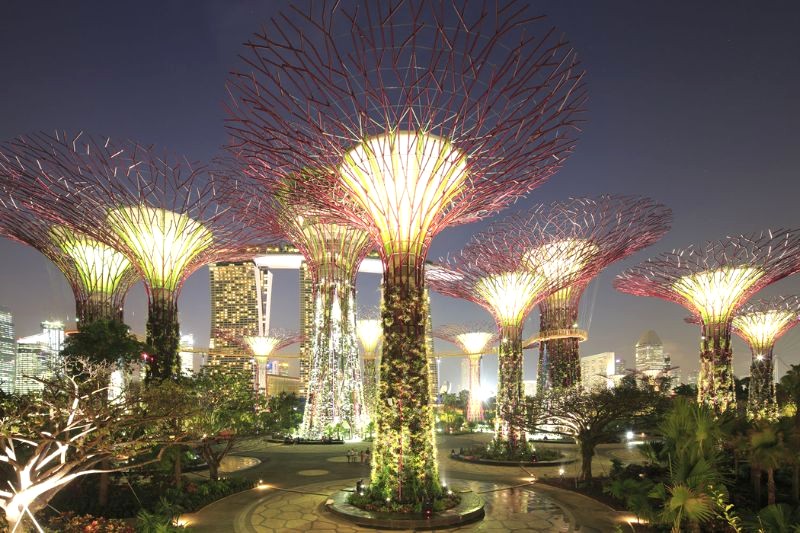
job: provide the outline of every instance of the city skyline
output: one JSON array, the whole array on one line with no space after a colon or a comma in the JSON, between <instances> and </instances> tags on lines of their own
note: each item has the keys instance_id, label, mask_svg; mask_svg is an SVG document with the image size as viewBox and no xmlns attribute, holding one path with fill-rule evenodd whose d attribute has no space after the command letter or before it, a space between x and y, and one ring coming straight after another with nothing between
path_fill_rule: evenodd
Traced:
<instances>
[{"instance_id":1,"label":"city skyline","mask_svg":"<svg viewBox=\"0 0 800 533\"><path fill-rule=\"evenodd\" d=\"M798 46L797 9L775 4L770 11L747 5L721 11L713 4L675 9L616 2L609 7L544 2L535 6L568 35L582 55L592 93L585 129L575 153L557 176L504 214L543 201L618 192L647 195L675 210L674 229L659 243L608 269L588 288L581 312L590 338L580 348L584 354L614 351L631 364L634 342L645 329L655 329L684 375L697 368L697 329L682 323L684 311L677 305L615 293L610 282L620 271L658 253L730 234L798 225L793 204L799 190L791 170L798 167L798 129L790 117L800 116L799 104L790 97L800 89L798 74L783 67L781 53ZM10 82L2 88L0 134L4 139L39 129L78 128L158 143L196 158L209 158L225 139L222 124L225 74L255 20L270 16L271 7L240 1L224 9L209 3L191 14L174 6L158 6L159 18L133 12L130 25L152 37L138 42L125 32L88 21L115 17L115 8L47 6L54 16L42 21L35 13L45 5L35 3L10 6L11 30L0 37L4 45L30 39L30 45L8 58L4 70ZM62 275L35 251L2 239L0 245L5 283L0 289L0 303L13 311L18 338L30 333L45 318L68 319L74 315L72 294ZM199 346L208 344L210 318L207 268L190 277L180 299L182 333L193 333ZM276 272L273 311L275 327L298 330L297 272ZM486 320L490 317L477 306L432 294L433 325ZM433 241L431 260L460 249L470 236L486 226L482 223L450 228ZM125 318L135 332L143 334L147 303L140 283L129 294ZM378 305L377 276L362 276L358 283L361 311ZM776 345L776 355L787 363L800 362L798 332L792 331ZM750 353L745 343L734 339L734 371L739 375L748 374ZM800 292L800 275L763 290L757 297ZM442 361L442 380L458 382L459 362ZM96 78L96 84L72 84L72 70ZM526 351L525 380L535 373L534 351ZM526 322L526 337L537 331L537 311ZM160 51L155 65L145 65L136 58L152 56L152 50ZM485 362L484 374L495 379L494 357ZM170 81L162 87L144 81L163 75ZM179 19L193 30L171 30ZM453 347L437 342L437 350L452 351ZM210 59L202 64L196 60L206 54Z\"/></svg>"}]
</instances>

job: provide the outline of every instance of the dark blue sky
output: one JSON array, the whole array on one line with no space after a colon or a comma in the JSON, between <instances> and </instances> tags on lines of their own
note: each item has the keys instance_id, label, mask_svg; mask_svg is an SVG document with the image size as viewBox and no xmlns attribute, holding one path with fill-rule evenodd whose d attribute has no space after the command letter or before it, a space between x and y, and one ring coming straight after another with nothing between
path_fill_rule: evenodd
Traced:
<instances>
[{"instance_id":1,"label":"dark blue sky","mask_svg":"<svg viewBox=\"0 0 800 533\"><path fill-rule=\"evenodd\" d=\"M581 347L584 354L613 350L632 363L632 347L642 330L652 327L659 333L676 362L686 369L697 369L698 330L681 322L686 311L674 304L616 293L610 282L621 269L661 251L730 234L779 227L800 227L797 205L800 192L800 6L792 2L621 2L547 1L532 4L571 39L587 70L590 95L588 121L577 149L563 170L513 209L569 196L619 193L648 195L671 206L676 214L673 229L660 243L608 269L587 292L582 313L592 337ZM284 2L221 1L62 2L7 2L0 25L0 139L42 129L78 130L157 143L195 159L209 158L225 140L223 102L226 73L236 65L242 42ZM66 318L75 314L71 294L60 273L35 251L3 240L0 244L0 303L14 311L18 336L34 333L43 318ZM183 332L193 332L201 344L207 342L209 323L207 269L189 278L180 301ZM296 274L283 272L277 276L272 321L278 327L297 328ZM489 320L488 315L474 304L433 296L434 323ZM483 223L445 230L433 243L432 259L459 249ZM142 332L146 305L140 285L129 294L126 317L134 329ZM794 332L778 344L777 353L786 363L800 363L800 333ZM364 308L377 304L376 275L358 283ZM800 292L800 275L769 287L764 294ZM743 343L735 342L735 370L747 374L749 354ZM446 379L460 379L456 361L442 364ZM534 334L538 318L535 313L525 334ZM487 358L486 374L494 373L495 363ZM531 377L534 365L526 359L526 376Z\"/></svg>"}]
</instances>

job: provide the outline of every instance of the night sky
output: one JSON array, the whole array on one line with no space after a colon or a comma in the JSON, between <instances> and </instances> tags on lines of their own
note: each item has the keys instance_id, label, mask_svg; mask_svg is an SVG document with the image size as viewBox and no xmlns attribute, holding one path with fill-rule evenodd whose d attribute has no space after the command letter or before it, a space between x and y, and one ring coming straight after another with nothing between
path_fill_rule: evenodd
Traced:
<instances>
[{"instance_id":1,"label":"night sky","mask_svg":"<svg viewBox=\"0 0 800 533\"><path fill-rule=\"evenodd\" d=\"M697 369L698 329L681 321L687 312L676 304L618 293L610 286L614 274L661 251L732 234L779 227L800 228L797 206L800 182L800 4L789 2L603 2L551 1L532 4L572 40L587 71L590 97L586 124L576 151L562 171L511 209L568 197L612 193L647 195L672 207L675 217L672 231L654 246L608 268L585 293L581 315L583 327L589 328L590 339L582 345L582 355L613 350L633 365L633 345L643 330L654 328L683 372ZM0 139L40 130L78 130L158 144L196 160L209 159L226 140L223 103L226 74L237 66L241 45L283 2L220 1L58 2L5 2L0 25ZM18 337L36 333L41 319L74 319L74 301L62 274L35 250L0 239L0 303L14 312ZM210 318L207 268L189 278L180 299L182 331L194 334L199 346L207 345ZM297 272L277 273L272 307L273 327L298 328ZM433 324L490 321L490 315L474 304L433 295ZM434 240L430 259L458 250L484 223L447 229ZM127 296L126 319L136 332L143 332L147 301L140 284ZM800 327L777 344L779 374L787 364L800 362ZM377 275L359 279L359 304L365 310L377 305ZM800 275L766 288L763 295L800 293ZM747 375L750 356L745 344L735 340L735 372ZM461 373L456 359L442 362L443 379L459 382ZM483 371L491 387L495 381L496 358L486 357ZM539 317L535 312L526 324L525 336L536 332ZM526 357L525 378L532 378L535 366L532 352ZM437 349L453 352L456 348L437 342Z\"/></svg>"}]
</instances>

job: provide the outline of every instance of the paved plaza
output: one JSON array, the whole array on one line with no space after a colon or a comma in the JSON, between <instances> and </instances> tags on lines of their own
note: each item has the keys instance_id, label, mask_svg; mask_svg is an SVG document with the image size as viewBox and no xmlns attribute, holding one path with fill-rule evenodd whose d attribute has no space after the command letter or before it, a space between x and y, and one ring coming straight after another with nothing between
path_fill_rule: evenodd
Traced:
<instances>
[{"instance_id":1,"label":"paved plaza","mask_svg":"<svg viewBox=\"0 0 800 533\"><path fill-rule=\"evenodd\" d=\"M354 526L328 512L323 506L333 492L354 486L358 479L368 480L369 468L366 463L348 463L345 452L349 449L364 450L368 445L303 445L287 446L267 443L253 439L242 443L235 451L239 456L257 458L260 462L249 468L228 474L247 478L260 483L258 488L227 497L181 519L195 531L203 533L219 532L258 533L315 531L320 533L374 531ZM449 458L449 450L487 442L490 435L468 435L440 438L439 453L442 479L454 490L471 490L481 494L486 503L486 517L482 521L448 531L607 532L621 527L621 531L631 531L628 514L615 511L601 503L573 492L540 483L536 479L559 476L558 467L534 468L504 467L463 463ZM636 458L636 452L624 445L609 445L601 448L594 465L598 475L609 469L611 457L627 460ZM568 456L574 455L574 446L556 444ZM577 462L566 467L569 476L577 467ZM255 463L248 460L237 462L241 467Z\"/></svg>"}]
</instances>

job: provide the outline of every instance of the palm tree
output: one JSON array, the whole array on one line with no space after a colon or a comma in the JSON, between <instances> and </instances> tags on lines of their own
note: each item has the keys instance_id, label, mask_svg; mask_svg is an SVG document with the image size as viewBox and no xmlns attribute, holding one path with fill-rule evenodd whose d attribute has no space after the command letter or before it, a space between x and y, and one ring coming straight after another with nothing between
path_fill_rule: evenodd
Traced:
<instances>
[{"instance_id":1,"label":"palm tree","mask_svg":"<svg viewBox=\"0 0 800 533\"><path fill-rule=\"evenodd\" d=\"M783 432L777 423L762 422L753 428L750 434L750 460L753 468L758 471L753 483L758 483L756 494L760 504L760 472L766 472L767 476L768 500L768 505L775 505L775 490L774 471L792 460L792 454L785 444Z\"/></svg>"},{"instance_id":2,"label":"palm tree","mask_svg":"<svg viewBox=\"0 0 800 533\"><path fill-rule=\"evenodd\" d=\"M781 379L778 386L778 390L779 396L785 398L787 403L791 403L794 407L794 414L793 419L794 429L789 437L793 442L793 449L797 450L800 449L800 407L800 375L800 365L793 364L787 372ZM792 487L792 500L795 504L800 503L800 461L796 456L793 464Z\"/></svg>"},{"instance_id":3,"label":"palm tree","mask_svg":"<svg viewBox=\"0 0 800 533\"><path fill-rule=\"evenodd\" d=\"M778 504L765 507L759 511L756 519L749 524L751 530L760 533L796 533L800 531L800 511L785 504Z\"/></svg>"}]
</instances>

